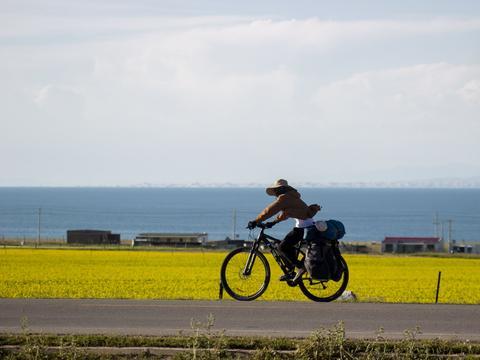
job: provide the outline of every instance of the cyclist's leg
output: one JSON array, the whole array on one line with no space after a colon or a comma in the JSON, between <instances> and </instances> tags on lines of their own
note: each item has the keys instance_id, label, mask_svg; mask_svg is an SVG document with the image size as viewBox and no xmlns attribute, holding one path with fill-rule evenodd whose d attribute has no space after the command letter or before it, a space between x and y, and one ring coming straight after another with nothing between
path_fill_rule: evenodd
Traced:
<instances>
[{"instance_id":1,"label":"cyclist's leg","mask_svg":"<svg viewBox=\"0 0 480 360\"><path fill-rule=\"evenodd\" d=\"M318 231L315 226L311 226L304 229L304 232L306 232L305 240L307 243L314 241L318 239ZM304 259L300 260L297 260L297 264L296 266L300 269L296 274L295 278L292 280L294 284L298 284L300 282L303 275L307 270L306 270L304 262Z\"/></svg>"},{"instance_id":2,"label":"cyclist's leg","mask_svg":"<svg viewBox=\"0 0 480 360\"><path fill-rule=\"evenodd\" d=\"M295 266L300 268L304 265L297 259L297 254L295 249L295 245L303 239L304 233L304 228L293 228L285 237L280 243L278 248L287 259ZM292 271L295 269L291 269Z\"/></svg>"}]
</instances>

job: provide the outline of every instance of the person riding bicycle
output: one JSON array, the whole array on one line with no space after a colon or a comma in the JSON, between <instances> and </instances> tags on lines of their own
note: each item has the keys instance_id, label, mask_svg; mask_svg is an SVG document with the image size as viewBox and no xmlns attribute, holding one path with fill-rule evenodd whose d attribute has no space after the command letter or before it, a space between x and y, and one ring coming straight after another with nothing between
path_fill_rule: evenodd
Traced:
<instances>
[{"instance_id":1,"label":"person riding bicycle","mask_svg":"<svg viewBox=\"0 0 480 360\"><path fill-rule=\"evenodd\" d=\"M283 179L279 179L266 189L266 193L271 196L275 196L276 200L270 204L253 220L249 222L247 227L251 229L255 228L257 224L264 221L277 214L276 220L266 224L270 227L289 218L295 219L295 226L284 238L279 245L278 249L291 263L290 271L287 275L283 275L280 279L282 281L293 279L305 272L303 263L298 260L295 250L295 245L303 239L305 230L316 226L313 217L322 208L317 204L307 205L301 198L300 193L295 189L289 185L287 181ZM295 267L301 269L295 274Z\"/></svg>"}]
</instances>

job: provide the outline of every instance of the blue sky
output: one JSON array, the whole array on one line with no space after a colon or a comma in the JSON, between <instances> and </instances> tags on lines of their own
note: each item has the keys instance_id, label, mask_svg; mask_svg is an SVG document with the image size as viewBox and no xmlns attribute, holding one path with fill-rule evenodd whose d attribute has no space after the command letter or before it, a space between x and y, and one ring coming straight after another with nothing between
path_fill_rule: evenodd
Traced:
<instances>
[{"instance_id":1,"label":"blue sky","mask_svg":"<svg viewBox=\"0 0 480 360\"><path fill-rule=\"evenodd\" d=\"M220 183L270 183L279 176L298 183L393 181L438 178L468 178L480 176L480 41L480 1L405 1L401 2L367 1L360 2L292 1L49 1L0 1L0 134L1 186L32 185L55 186Z\"/></svg>"}]
</instances>

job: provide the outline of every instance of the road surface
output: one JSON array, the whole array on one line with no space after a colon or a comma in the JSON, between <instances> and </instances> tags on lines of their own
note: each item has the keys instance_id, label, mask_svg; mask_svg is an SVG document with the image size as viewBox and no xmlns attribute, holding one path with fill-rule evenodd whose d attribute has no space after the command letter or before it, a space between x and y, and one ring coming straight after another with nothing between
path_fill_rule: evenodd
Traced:
<instances>
[{"instance_id":1,"label":"road surface","mask_svg":"<svg viewBox=\"0 0 480 360\"><path fill-rule=\"evenodd\" d=\"M405 330L420 327L422 334L418 337L429 338L443 338L480 340L480 305L450 305L353 303L276 302L256 301L252 302L222 301L167 301L155 300L17 299L0 299L0 332L22 332L22 318L27 322L29 331L37 333L50 333L154 335L176 335L180 332L187 333L191 331L191 320L195 319L205 322L210 313L216 318L213 330L225 330L226 335L306 337L317 329L331 327L340 321L344 322L347 336L354 338L373 338L380 327L384 329L383 337L394 338L402 338Z\"/></svg>"}]
</instances>

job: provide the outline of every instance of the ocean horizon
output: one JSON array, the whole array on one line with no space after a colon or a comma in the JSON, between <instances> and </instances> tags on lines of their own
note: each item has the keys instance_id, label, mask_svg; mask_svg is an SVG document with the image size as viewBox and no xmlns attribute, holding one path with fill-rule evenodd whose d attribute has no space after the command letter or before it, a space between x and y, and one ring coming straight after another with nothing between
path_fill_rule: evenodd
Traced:
<instances>
[{"instance_id":1,"label":"ocean horizon","mask_svg":"<svg viewBox=\"0 0 480 360\"><path fill-rule=\"evenodd\" d=\"M0 187L0 237L33 238L38 237L38 225L40 221L40 234L42 238L64 238L68 229L92 229L107 230L121 234L122 239L129 239L142 232L207 232L210 240L219 240L236 235L243 240L249 236L245 227L247 222L255 217L273 198L266 195L263 187L155 187L151 186L125 187L121 186L103 187L54 187L38 186L34 187ZM480 240L480 189L464 188L379 188L305 187L297 186L306 203L318 203L324 207L315 219L338 219L345 224L347 231L344 241L381 241L386 236L441 236L448 237L449 231L453 240L475 242ZM282 237L292 226L293 221L287 220L271 230L273 236Z\"/></svg>"}]
</instances>

